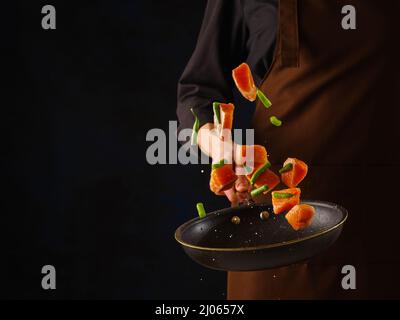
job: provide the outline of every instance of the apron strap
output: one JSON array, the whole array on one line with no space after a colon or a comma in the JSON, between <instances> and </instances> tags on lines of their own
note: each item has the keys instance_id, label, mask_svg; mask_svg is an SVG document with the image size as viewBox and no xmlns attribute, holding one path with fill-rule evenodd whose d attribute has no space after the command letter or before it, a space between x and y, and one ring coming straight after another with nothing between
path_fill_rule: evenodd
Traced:
<instances>
[{"instance_id":1,"label":"apron strap","mask_svg":"<svg viewBox=\"0 0 400 320\"><path fill-rule=\"evenodd\" d=\"M297 0L280 0L279 11L279 15L280 23L279 21L280 35L281 57L281 63L282 67L299 67L299 43L298 20L298 5Z\"/></svg>"}]
</instances>

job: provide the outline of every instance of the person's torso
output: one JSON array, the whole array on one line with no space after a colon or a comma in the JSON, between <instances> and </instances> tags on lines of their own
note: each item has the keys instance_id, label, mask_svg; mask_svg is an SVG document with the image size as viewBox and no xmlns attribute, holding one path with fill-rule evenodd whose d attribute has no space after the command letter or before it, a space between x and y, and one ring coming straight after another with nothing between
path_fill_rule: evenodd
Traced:
<instances>
[{"instance_id":1,"label":"person's torso","mask_svg":"<svg viewBox=\"0 0 400 320\"><path fill-rule=\"evenodd\" d=\"M305 265L246 274L230 273L229 284L229 299L314 298L368 298L398 297L400 281L397 270L400 266L398 251L397 227L400 223L397 204L397 182L399 178L400 160L398 144L400 121L399 47L396 40L399 29L398 14L399 1L393 0L340 0L336 1L320 0L281 0L279 11L279 32L273 63L260 86L272 102L272 107L266 110L259 101L252 121L256 136L255 143L266 145L270 161L278 168L288 156L299 158L309 163L309 173L300 186L302 190L302 199L317 199L339 203L349 210L349 218L339 239L326 253L312 259ZM357 271L357 290L343 290L340 285L342 277L341 268L345 265L354 265ZM343 29L342 22L349 12L342 9L350 4L355 10L355 29ZM268 119L274 115L284 121L281 127L274 127Z\"/></svg>"},{"instance_id":2,"label":"person's torso","mask_svg":"<svg viewBox=\"0 0 400 320\"><path fill-rule=\"evenodd\" d=\"M266 109L259 101L252 121L256 136L255 143L266 145L270 161L278 167L290 156L305 160L310 169L308 175L301 185L303 199L315 199L335 202L349 209L349 219L343 236L339 241L335 256L342 258L360 256L375 261L379 259L400 260L392 251L397 245L395 227L400 221L393 199L397 198L397 182L400 178L400 153L396 143L400 137L400 122L399 48L396 39L400 27L396 16L399 3L394 0L381 1L373 0L330 1L312 0L281 0L279 11L279 32L273 63L260 87L272 101L272 108ZM274 115L283 121L282 127L274 127L268 118ZM342 9L349 5L353 7L355 21L350 21L349 11ZM355 23L355 29L343 28L343 18L346 26L350 23ZM376 228L382 216L386 217L380 228ZM354 247L348 246L348 251L342 249L346 243L353 243ZM364 252L368 246L372 249Z\"/></svg>"}]
</instances>

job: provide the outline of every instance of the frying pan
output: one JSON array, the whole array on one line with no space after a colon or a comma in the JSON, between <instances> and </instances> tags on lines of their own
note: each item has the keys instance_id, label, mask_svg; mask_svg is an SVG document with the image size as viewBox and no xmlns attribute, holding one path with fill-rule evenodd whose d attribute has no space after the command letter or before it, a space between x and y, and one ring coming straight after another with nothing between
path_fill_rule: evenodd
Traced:
<instances>
[{"instance_id":1,"label":"frying pan","mask_svg":"<svg viewBox=\"0 0 400 320\"><path fill-rule=\"evenodd\" d=\"M347 210L337 204L319 201L303 201L316 209L311 225L304 229L296 231L289 225L283 214L274 215L270 204L252 204L220 210L210 213L203 219L195 218L181 225L175 232L175 238L180 244L188 256L198 263L208 268L226 271L254 271L282 267L308 259L322 252L334 243L340 235L348 215ZM269 219L261 219L260 214L264 211L270 211ZM235 224L230 221L235 216L240 218L240 224Z\"/></svg>"}]
</instances>

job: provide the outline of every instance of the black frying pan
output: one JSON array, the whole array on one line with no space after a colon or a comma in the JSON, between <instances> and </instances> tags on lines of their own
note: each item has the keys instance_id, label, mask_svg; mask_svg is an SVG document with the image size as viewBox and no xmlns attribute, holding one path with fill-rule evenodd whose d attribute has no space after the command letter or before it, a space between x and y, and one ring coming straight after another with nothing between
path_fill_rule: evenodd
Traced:
<instances>
[{"instance_id":1,"label":"black frying pan","mask_svg":"<svg viewBox=\"0 0 400 320\"><path fill-rule=\"evenodd\" d=\"M248 205L212 212L202 219L197 218L189 221L178 228L175 233L175 238L182 246L184 250L194 261L208 268L227 271L254 271L285 266L311 258L326 249L336 241L340 234L347 217L347 211L343 208L332 203L317 201L304 201L315 207L315 214L310 226L300 231L293 230L286 220L284 214L273 215L271 205L261 204ZM271 213L268 219L262 220L259 213L266 210ZM241 221L238 225L231 222L232 216L238 216Z\"/></svg>"}]
</instances>

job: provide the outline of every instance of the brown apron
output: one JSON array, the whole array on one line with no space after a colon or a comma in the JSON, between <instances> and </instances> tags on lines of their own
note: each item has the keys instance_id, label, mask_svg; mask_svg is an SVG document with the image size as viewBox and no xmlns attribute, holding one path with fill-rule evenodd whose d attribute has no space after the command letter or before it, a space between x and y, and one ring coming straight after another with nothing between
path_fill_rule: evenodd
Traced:
<instances>
[{"instance_id":1,"label":"brown apron","mask_svg":"<svg viewBox=\"0 0 400 320\"><path fill-rule=\"evenodd\" d=\"M399 141L400 114L399 51L397 43L399 31L398 0L358 0L281 0L279 11L279 32L273 63L261 86L273 102L273 106L267 110L258 103L253 122L256 134L256 143L266 145L272 163L279 165L288 157L300 158L310 165L309 174L301 186L303 199L315 199L335 202L349 209L349 218L342 235L332 248L307 262L279 269L256 272L228 272L228 299L285 299L302 298L306 299L367 298L400 298L400 208ZM353 265L356 269L356 290L345 290L340 286L343 276L341 272L343 265ZM356 30L343 30L342 25L342 8L346 5L353 5L356 10ZM275 115L283 121L282 127L273 127L268 120L271 115Z\"/></svg>"}]
</instances>

